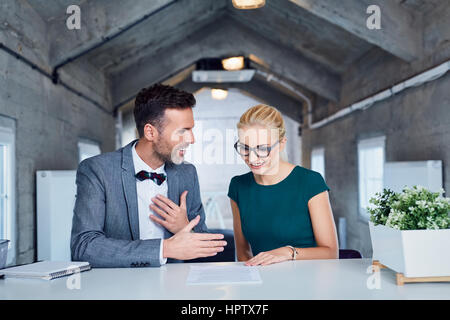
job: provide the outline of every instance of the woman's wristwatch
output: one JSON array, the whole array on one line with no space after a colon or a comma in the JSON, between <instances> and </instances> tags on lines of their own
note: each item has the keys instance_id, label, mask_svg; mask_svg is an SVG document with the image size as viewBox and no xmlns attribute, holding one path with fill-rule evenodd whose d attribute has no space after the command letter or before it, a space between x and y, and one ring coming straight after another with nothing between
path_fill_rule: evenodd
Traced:
<instances>
[{"instance_id":1,"label":"woman's wristwatch","mask_svg":"<svg viewBox=\"0 0 450 320\"><path fill-rule=\"evenodd\" d=\"M291 249L292 251L292 260L296 260L296 257L298 253L297 252L296 248L293 247L293 246L287 245L289 246L285 246Z\"/></svg>"}]
</instances>

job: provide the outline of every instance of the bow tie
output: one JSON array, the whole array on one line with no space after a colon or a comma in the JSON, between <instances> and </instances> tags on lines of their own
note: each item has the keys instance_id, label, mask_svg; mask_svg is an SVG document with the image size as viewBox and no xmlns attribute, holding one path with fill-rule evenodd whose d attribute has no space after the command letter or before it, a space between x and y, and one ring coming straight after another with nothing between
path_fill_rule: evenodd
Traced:
<instances>
[{"instance_id":1,"label":"bow tie","mask_svg":"<svg viewBox=\"0 0 450 320\"><path fill-rule=\"evenodd\" d=\"M142 170L135 175L138 180L142 181L148 179L150 179L154 181L158 186L162 184L166 179L166 175L164 174L159 174L155 172L149 172Z\"/></svg>"}]
</instances>

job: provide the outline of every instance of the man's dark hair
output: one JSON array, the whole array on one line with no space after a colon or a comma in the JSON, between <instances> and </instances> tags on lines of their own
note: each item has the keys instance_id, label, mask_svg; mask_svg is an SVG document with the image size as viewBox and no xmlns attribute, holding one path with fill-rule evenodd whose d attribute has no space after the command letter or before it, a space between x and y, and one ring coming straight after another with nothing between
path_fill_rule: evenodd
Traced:
<instances>
[{"instance_id":1,"label":"man's dark hair","mask_svg":"<svg viewBox=\"0 0 450 320\"><path fill-rule=\"evenodd\" d=\"M191 108L195 106L196 101L193 94L187 92L170 86L164 85L158 83L146 88L140 90L135 100L134 115L139 137L144 136L144 126L149 123L156 127L160 133L161 132L165 110L169 108L183 109L187 108Z\"/></svg>"}]
</instances>

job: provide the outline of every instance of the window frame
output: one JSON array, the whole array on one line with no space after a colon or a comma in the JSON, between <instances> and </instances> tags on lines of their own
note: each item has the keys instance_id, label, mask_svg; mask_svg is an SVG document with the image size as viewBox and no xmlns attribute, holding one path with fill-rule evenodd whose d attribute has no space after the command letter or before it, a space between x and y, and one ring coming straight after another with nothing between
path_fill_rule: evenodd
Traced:
<instances>
[{"instance_id":1,"label":"window frame","mask_svg":"<svg viewBox=\"0 0 450 320\"><path fill-rule=\"evenodd\" d=\"M81 161L87 158L81 159L82 151L82 147L86 147L90 148L93 147L98 148L99 153L92 156L94 156L100 154L101 154L101 147L99 142L89 139L83 138L79 138L77 145L78 149L78 163L81 163Z\"/></svg>"},{"instance_id":2,"label":"window frame","mask_svg":"<svg viewBox=\"0 0 450 320\"><path fill-rule=\"evenodd\" d=\"M17 244L16 237L16 183L15 179L16 177L15 170L16 172L15 163L15 131L14 127L0 125L0 145L5 146L4 162L5 170L5 187L6 191L4 195L6 200L6 213L5 218L6 222L4 238L10 240L8 247L6 266L14 265L16 261L16 248ZM2 226L5 221L1 221Z\"/></svg>"},{"instance_id":3,"label":"window frame","mask_svg":"<svg viewBox=\"0 0 450 320\"><path fill-rule=\"evenodd\" d=\"M364 222L369 222L370 216L367 210L361 206L361 201L362 195L361 188L362 190L361 182L363 178L361 176L361 158L360 153L362 150L366 150L370 148L377 147L381 147L383 155L382 164L382 171L381 175L382 183L382 187L384 184L384 180L383 176L384 172L384 165L386 161L386 135L381 135L368 138L362 138L358 140L357 145L357 154L356 152L357 160L358 182L358 201L357 205L358 211L358 218Z\"/></svg>"},{"instance_id":4,"label":"window frame","mask_svg":"<svg viewBox=\"0 0 450 320\"><path fill-rule=\"evenodd\" d=\"M319 147L314 147L311 152L311 160L310 158L311 164L311 170L313 170L319 172L323 177L325 179L326 172L325 153L325 147L323 146L317 146ZM318 155L322 157L323 161L323 172L318 171L313 168L313 157L316 155Z\"/></svg>"}]
</instances>

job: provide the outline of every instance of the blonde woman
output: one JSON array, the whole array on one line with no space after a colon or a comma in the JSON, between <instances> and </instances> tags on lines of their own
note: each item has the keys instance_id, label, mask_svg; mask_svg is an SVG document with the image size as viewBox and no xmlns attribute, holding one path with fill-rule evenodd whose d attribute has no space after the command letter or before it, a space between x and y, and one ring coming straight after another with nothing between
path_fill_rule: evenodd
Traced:
<instances>
[{"instance_id":1,"label":"blonde woman","mask_svg":"<svg viewBox=\"0 0 450 320\"><path fill-rule=\"evenodd\" d=\"M329 189L320 173L289 163L280 156L286 146L285 128L283 119L278 109L265 105L257 105L246 111L241 117L237 125L239 139L234 146L251 171L249 173L233 177L230 183L228 195L230 199L233 216L234 234L238 261L245 261L247 266L264 265L295 259L338 259L338 243L334 221L328 193Z\"/></svg>"}]
</instances>

